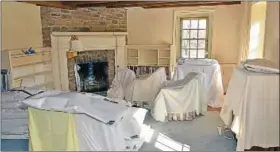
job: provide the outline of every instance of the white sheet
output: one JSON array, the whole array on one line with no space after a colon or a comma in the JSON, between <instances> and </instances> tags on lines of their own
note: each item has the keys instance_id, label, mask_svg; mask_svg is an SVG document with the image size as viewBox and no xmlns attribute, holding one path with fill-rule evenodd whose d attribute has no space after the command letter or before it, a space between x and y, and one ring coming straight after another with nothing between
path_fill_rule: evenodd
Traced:
<instances>
[{"instance_id":1,"label":"white sheet","mask_svg":"<svg viewBox=\"0 0 280 152\"><path fill-rule=\"evenodd\" d=\"M206 100L205 100L208 105L212 107L221 107L222 105L222 99L224 92L223 88L221 71L220 66L216 60L204 59L187 59L189 60L184 60L184 62L180 65L175 66L175 71L172 80L177 80L184 79L184 78L187 74L191 72L195 72L204 73L206 77L205 80L205 87L207 94Z\"/></svg>"},{"instance_id":2,"label":"white sheet","mask_svg":"<svg viewBox=\"0 0 280 152\"><path fill-rule=\"evenodd\" d=\"M137 121L137 117L135 115L138 111L142 114L139 118L144 118L146 113L145 109L134 108L130 108L129 110L122 120L118 122L113 126L109 126L103 123L98 122L95 120L85 115L81 115L77 114L75 115L77 123L77 130L79 142L79 147L80 147L79 151L122 151L127 150L132 151L136 151L141 147L144 142L143 138L137 138L138 143L133 143L134 141L130 137L137 135L140 137L141 129L141 125L144 121ZM132 148L136 145L135 149Z\"/></svg>"},{"instance_id":3,"label":"white sheet","mask_svg":"<svg viewBox=\"0 0 280 152\"><path fill-rule=\"evenodd\" d=\"M252 72L245 70L241 64L235 70L229 83L228 89L220 115L225 124L231 127L232 130L236 133L238 140L237 147L236 151L243 151L244 149L248 149L253 146L266 147L279 147L279 74L268 74ZM232 123L232 111L235 117Z\"/></svg>"},{"instance_id":4,"label":"white sheet","mask_svg":"<svg viewBox=\"0 0 280 152\"><path fill-rule=\"evenodd\" d=\"M142 101L149 102L153 102L160 90L164 85L164 83L166 80L166 75L165 68L159 68L153 73L144 77L140 78L135 80L133 84L133 94L132 99L133 101L137 101L144 102Z\"/></svg>"},{"instance_id":5,"label":"white sheet","mask_svg":"<svg viewBox=\"0 0 280 152\"><path fill-rule=\"evenodd\" d=\"M204 86L205 76L202 74L190 72L184 79L175 81L169 81L166 85L160 92L155 100L154 105L152 112L152 115L156 121L166 122L166 117L168 113L177 113L181 114L196 111L197 114L201 114L206 112L205 95L205 91Z\"/></svg>"},{"instance_id":6,"label":"white sheet","mask_svg":"<svg viewBox=\"0 0 280 152\"><path fill-rule=\"evenodd\" d=\"M118 104L119 101L110 99L99 95L87 93L72 92L54 91L48 91L34 97L29 98L20 102L34 108L46 110L60 111L64 112L75 113L85 114L89 116L105 123L109 123L111 121L115 122L119 120L123 117L124 113L128 108L125 104ZM117 103L111 103L115 101Z\"/></svg>"},{"instance_id":7,"label":"white sheet","mask_svg":"<svg viewBox=\"0 0 280 152\"><path fill-rule=\"evenodd\" d=\"M137 135L140 137L141 129L143 121L147 111L145 109L135 108L130 107L125 104L125 101L117 101L117 104L102 100L106 97L93 94L83 94L74 92L49 91L34 98L22 101L22 103L31 107L44 110L59 111L71 113L75 114L79 144L80 151L122 151L127 150L134 151L139 149L142 145L144 141L144 137L135 139L131 140L131 136ZM109 120L113 120L116 122L111 125L106 124ZM133 147L128 148L126 147L133 145Z\"/></svg>"},{"instance_id":8,"label":"white sheet","mask_svg":"<svg viewBox=\"0 0 280 152\"><path fill-rule=\"evenodd\" d=\"M130 101L132 100L133 86L133 81L134 81L136 77L134 72L132 70L125 68L121 69L120 69L115 76L114 80L113 80L111 88L108 90L107 95L110 98L114 98L123 100L124 98L126 101Z\"/></svg>"},{"instance_id":9,"label":"white sheet","mask_svg":"<svg viewBox=\"0 0 280 152\"><path fill-rule=\"evenodd\" d=\"M242 64L245 68L246 69L250 71L262 73L278 73L279 75L279 69L276 64L268 60L264 59L249 59L245 61Z\"/></svg>"},{"instance_id":10,"label":"white sheet","mask_svg":"<svg viewBox=\"0 0 280 152\"><path fill-rule=\"evenodd\" d=\"M28 117L27 112L25 109L21 109L20 110L18 101L22 100L27 97L30 96L22 92L15 91L11 92L9 91L7 92L1 92L1 125L2 123L1 132L1 138L4 139L27 139L28 137Z\"/></svg>"}]
</instances>

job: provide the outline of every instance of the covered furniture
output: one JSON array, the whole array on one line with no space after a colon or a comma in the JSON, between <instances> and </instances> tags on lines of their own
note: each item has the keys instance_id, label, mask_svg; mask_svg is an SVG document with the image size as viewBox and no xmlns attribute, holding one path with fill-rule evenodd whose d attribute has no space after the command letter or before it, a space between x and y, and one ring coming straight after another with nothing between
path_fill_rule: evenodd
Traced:
<instances>
[{"instance_id":1,"label":"covered furniture","mask_svg":"<svg viewBox=\"0 0 280 152\"><path fill-rule=\"evenodd\" d=\"M252 147L256 146L264 148L273 147L279 147L279 69L276 69L270 66L268 61L261 59L252 60L246 61L237 66L232 76L220 115L226 126L228 126L236 135L237 141L237 151L243 151Z\"/></svg>"},{"instance_id":2,"label":"covered furniture","mask_svg":"<svg viewBox=\"0 0 280 152\"><path fill-rule=\"evenodd\" d=\"M222 100L224 92L223 88L221 71L220 66L216 60L210 59L180 59L177 66L175 68L174 74L172 80L177 80L184 79L184 78L188 73L193 72L197 72L204 73L206 77L205 78L205 87L207 94L206 101L209 106L214 107L221 107L222 105Z\"/></svg>"},{"instance_id":3,"label":"covered furniture","mask_svg":"<svg viewBox=\"0 0 280 152\"><path fill-rule=\"evenodd\" d=\"M134 71L131 70L127 68L123 68L123 69L118 70L112 83L111 88L107 91L107 95L109 98L124 99L127 101L131 101L132 99L133 87L133 83L136 78Z\"/></svg>"},{"instance_id":4,"label":"covered furniture","mask_svg":"<svg viewBox=\"0 0 280 152\"><path fill-rule=\"evenodd\" d=\"M163 86L165 81L166 81L166 73L165 68L159 68L153 73L136 79L134 82L133 86L132 101L135 103L149 102L153 102L160 90Z\"/></svg>"},{"instance_id":5,"label":"covered furniture","mask_svg":"<svg viewBox=\"0 0 280 152\"><path fill-rule=\"evenodd\" d=\"M35 151L128 151L136 151L143 145L145 136L142 136L142 126L146 113L145 109L131 107L122 100L119 101L98 95L95 94L85 93L54 91L48 91L41 94L22 101L22 104L28 107L30 143L30 150Z\"/></svg>"},{"instance_id":6,"label":"covered furniture","mask_svg":"<svg viewBox=\"0 0 280 152\"><path fill-rule=\"evenodd\" d=\"M207 105L205 102L205 89L204 85L205 77L203 74L199 73L189 72L185 78L181 80L171 81L167 81L164 88L161 89L154 102L153 110L152 111L152 115L155 120L163 122L169 120L190 120L194 119L196 115L202 114L207 111Z\"/></svg>"}]
</instances>

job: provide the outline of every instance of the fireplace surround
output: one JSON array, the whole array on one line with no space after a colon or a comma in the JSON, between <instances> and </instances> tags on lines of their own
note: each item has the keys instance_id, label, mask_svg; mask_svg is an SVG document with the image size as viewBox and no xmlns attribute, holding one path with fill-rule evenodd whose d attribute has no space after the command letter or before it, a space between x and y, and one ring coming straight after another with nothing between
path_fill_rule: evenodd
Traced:
<instances>
[{"instance_id":1,"label":"fireplace surround","mask_svg":"<svg viewBox=\"0 0 280 152\"><path fill-rule=\"evenodd\" d=\"M74 65L77 60L80 61L84 59L80 59L79 55L76 57L68 59L67 57L67 53L70 49L70 39L72 35L76 35L79 39L84 47L83 51L77 52L84 58L88 57L89 54L93 60L103 59L106 58L108 62L109 67L108 72L108 78L109 84L113 80L115 73L118 68L122 68L126 67L126 38L127 32L53 32L51 35L52 55L52 59L53 65L58 65L53 67L53 75L54 79L55 89L60 90L67 91L72 90L76 90L76 85L73 81L75 82L73 70Z\"/></svg>"},{"instance_id":2,"label":"fireplace surround","mask_svg":"<svg viewBox=\"0 0 280 152\"><path fill-rule=\"evenodd\" d=\"M102 62L106 62L108 65L108 69L97 69L98 71L96 72L103 72L100 70L102 70L106 71L108 76L108 80L104 80L107 81L110 85L114 77L115 71L115 54L114 50L94 50L92 51L85 51L79 52L77 56L73 58L68 59L67 61L68 69L69 89L69 90L73 91L77 91L76 79L75 74L75 69L74 67L77 63L77 65L86 64L91 64L95 62L102 63ZM82 89L82 91L87 91L84 89ZM84 72L87 73L87 71Z\"/></svg>"}]
</instances>

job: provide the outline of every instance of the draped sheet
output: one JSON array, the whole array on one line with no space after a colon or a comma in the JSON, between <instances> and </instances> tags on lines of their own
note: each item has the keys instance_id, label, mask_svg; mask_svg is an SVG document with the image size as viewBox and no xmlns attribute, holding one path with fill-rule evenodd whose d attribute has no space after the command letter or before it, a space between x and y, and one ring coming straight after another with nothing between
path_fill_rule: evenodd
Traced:
<instances>
[{"instance_id":1,"label":"draped sheet","mask_svg":"<svg viewBox=\"0 0 280 152\"><path fill-rule=\"evenodd\" d=\"M133 84L133 90L132 101L137 101L144 102L142 101L149 102L153 102L155 99L160 90L163 86L165 81L166 81L166 73L165 68L159 68L153 73L144 77L135 80Z\"/></svg>"},{"instance_id":2,"label":"draped sheet","mask_svg":"<svg viewBox=\"0 0 280 152\"><path fill-rule=\"evenodd\" d=\"M224 92L222 81L222 78L220 66L217 61L208 59L190 59L183 61L180 66L180 64L175 67L175 71L173 76L173 80L177 80L184 79L184 78L187 74L191 72L195 72L204 73L206 77L205 80L205 87L207 94L206 100L205 100L208 105L212 107L221 107L222 105L222 99Z\"/></svg>"},{"instance_id":3,"label":"draped sheet","mask_svg":"<svg viewBox=\"0 0 280 152\"><path fill-rule=\"evenodd\" d=\"M230 127L236 133L238 140L237 147L236 151L242 151L245 149L249 149L253 146L266 147L279 147L279 74L270 74L258 73L245 70L243 66L239 65L235 70L229 83L228 89L220 115L225 124ZM235 117L232 122L232 112Z\"/></svg>"},{"instance_id":4,"label":"draped sheet","mask_svg":"<svg viewBox=\"0 0 280 152\"><path fill-rule=\"evenodd\" d=\"M160 92L155 100L154 105L152 112L152 116L153 116L155 120L163 122L166 121L167 114L169 113L173 113L184 114L190 112L195 111L197 115L206 112L207 110L205 103L204 81L205 77L203 74L193 73L189 73L184 79L175 81L171 81L167 82L166 87L162 88Z\"/></svg>"},{"instance_id":5,"label":"draped sheet","mask_svg":"<svg viewBox=\"0 0 280 152\"><path fill-rule=\"evenodd\" d=\"M6 92L1 92L1 119L1 134L2 139L27 139L28 137L28 117L26 109L21 109L20 110L18 101L22 100L30 95L27 94L22 92L15 91L11 92L12 91L8 91Z\"/></svg>"},{"instance_id":6,"label":"draped sheet","mask_svg":"<svg viewBox=\"0 0 280 152\"><path fill-rule=\"evenodd\" d=\"M118 71L115 76L114 80L113 80L111 88L108 90L107 95L109 98L124 99L127 101L131 101L132 100L133 86L133 81L134 81L136 77L134 72L132 70L125 68L118 70Z\"/></svg>"},{"instance_id":7,"label":"draped sheet","mask_svg":"<svg viewBox=\"0 0 280 152\"><path fill-rule=\"evenodd\" d=\"M145 109L129 107L123 100L112 99L93 94L85 94L74 92L49 91L23 101L21 102L29 107L29 124L30 138L32 150L39 151L59 150L62 151L70 150L89 151L112 151L137 150L142 146L144 138L140 137L143 122L147 111ZM59 124L64 121L63 125ZM133 138L133 136L137 136L137 138Z\"/></svg>"}]
</instances>

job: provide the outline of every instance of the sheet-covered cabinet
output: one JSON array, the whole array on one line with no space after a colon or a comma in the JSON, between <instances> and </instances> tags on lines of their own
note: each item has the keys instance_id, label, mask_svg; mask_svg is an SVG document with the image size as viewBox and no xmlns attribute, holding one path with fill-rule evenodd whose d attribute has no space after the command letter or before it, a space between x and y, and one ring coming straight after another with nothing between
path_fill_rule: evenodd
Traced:
<instances>
[{"instance_id":1,"label":"sheet-covered cabinet","mask_svg":"<svg viewBox=\"0 0 280 152\"><path fill-rule=\"evenodd\" d=\"M226 126L229 126L236 135L238 140L237 145L237 151L242 151L245 149L249 149L253 146L265 147L275 147L279 146L279 74L268 74L249 71L245 69L241 64L235 68L230 81L229 84L222 109L220 115ZM232 121L232 115L234 115L234 119Z\"/></svg>"}]
</instances>

